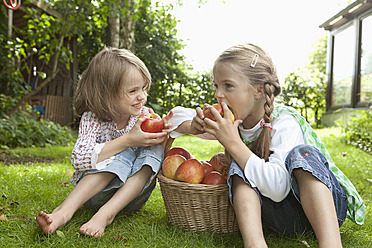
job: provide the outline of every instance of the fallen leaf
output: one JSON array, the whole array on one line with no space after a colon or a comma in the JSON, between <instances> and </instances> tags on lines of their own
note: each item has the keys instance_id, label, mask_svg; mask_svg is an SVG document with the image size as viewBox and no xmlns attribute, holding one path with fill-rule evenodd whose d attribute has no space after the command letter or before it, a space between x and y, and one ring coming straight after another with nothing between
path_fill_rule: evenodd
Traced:
<instances>
[{"instance_id":1,"label":"fallen leaf","mask_svg":"<svg viewBox=\"0 0 372 248\"><path fill-rule=\"evenodd\" d=\"M305 246L310 248L309 244L304 240L301 241Z\"/></svg>"},{"instance_id":2,"label":"fallen leaf","mask_svg":"<svg viewBox=\"0 0 372 248\"><path fill-rule=\"evenodd\" d=\"M66 170L65 173L66 175L71 176L73 175L73 171L69 170Z\"/></svg>"},{"instance_id":3,"label":"fallen leaf","mask_svg":"<svg viewBox=\"0 0 372 248\"><path fill-rule=\"evenodd\" d=\"M71 183L69 182L62 182L62 184L61 182L62 186L66 186L66 187L71 185Z\"/></svg>"},{"instance_id":4,"label":"fallen leaf","mask_svg":"<svg viewBox=\"0 0 372 248\"><path fill-rule=\"evenodd\" d=\"M59 236L59 237L64 239L65 237L64 233L62 231L58 230L56 232L57 236Z\"/></svg>"},{"instance_id":5,"label":"fallen leaf","mask_svg":"<svg viewBox=\"0 0 372 248\"><path fill-rule=\"evenodd\" d=\"M20 205L17 201L11 200L9 203L9 205Z\"/></svg>"},{"instance_id":6,"label":"fallen leaf","mask_svg":"<svg viewBox=\"0 0 372 248\"><path fill-rule=\"evenodd\" d=\"M7 215L6 217L3 213L1 216L0 214L0 220L3 221L4 221L8 220Z\"/></svg>"}]
</instances>

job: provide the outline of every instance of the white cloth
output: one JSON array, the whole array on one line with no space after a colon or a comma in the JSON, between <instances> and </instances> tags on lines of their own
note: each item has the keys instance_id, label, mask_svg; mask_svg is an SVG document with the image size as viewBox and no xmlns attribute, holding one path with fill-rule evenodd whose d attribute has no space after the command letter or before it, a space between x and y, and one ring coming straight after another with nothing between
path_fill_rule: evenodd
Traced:
<instances>
[{"instance_id":1,"label":"white cloth","mask_svg":"<svg viewBox=\"0 0 372 248\"><path fill-rule=\"evenodd\" d=\"M285 167L285 159L289 151L298 145L305 144L303 133L300 126L294 118L290 115L285 114L280 116L273 121L271 135L272 137L270 149L272 152L267 162L253 154L248 160L245 167L244 172L245 175L253 187L257 187L261 194L277 202L282 201L288 194L290 190L290 176ZM187 120L191 120L196 114L195 110L179 107L172 109L173 116L170 120L173 130L177 128L181 123ZM239 130L243 139L247 141L254 141L259 135L262 129L259 123L251 129L244 129L242 125L239 125ZM171 137L178 137L183 134L173 131ZM197 136L203 138L203 134Z\"/></svg>"}]
</instances>

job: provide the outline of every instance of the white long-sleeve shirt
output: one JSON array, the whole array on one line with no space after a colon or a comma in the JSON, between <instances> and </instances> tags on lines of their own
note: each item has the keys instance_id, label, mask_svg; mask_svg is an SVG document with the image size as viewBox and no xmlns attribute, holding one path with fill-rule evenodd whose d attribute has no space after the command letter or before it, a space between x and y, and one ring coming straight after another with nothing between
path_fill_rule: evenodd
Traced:
<instances>
[{"instance_id":1,"label":"white long-sleeve shirt","mask_svg":"<svg viewBox=\"0 0 372 248\"><path fill-rule=\"evenodd\" d=\"M285 160L288 153L296 146L301 144L305 144L303 133L299 124L290 114L283 114L273 120L271 134L272 138L270 148L272 153L267 162L254 154L252 154L246 163L244 174L253 187L257 187L261 194L271 199L276 202L282 201L288 194L290 190L290 176L285 166ZM181 123L187 120L191 120L196 114L195 110L179 107L172 109L173 115L170 121L172 124L172 130L176 129ZM259 122L256 126L251 129L244 129L242 125L239 125L239 130L243 140L252 142L257 138L262 130ZM211 134L196 135L201 138L210 139L214 137ZM173 131L170 136L175 138L183 134Z\"/></svg>"}]
</instances>

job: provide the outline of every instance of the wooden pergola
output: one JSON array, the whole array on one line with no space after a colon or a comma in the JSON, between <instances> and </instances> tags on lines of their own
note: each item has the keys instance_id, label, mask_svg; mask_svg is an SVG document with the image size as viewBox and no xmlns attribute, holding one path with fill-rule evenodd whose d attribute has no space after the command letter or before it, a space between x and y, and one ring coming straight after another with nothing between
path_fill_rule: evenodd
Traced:
<instances>
[{"instance_id":1,"label":"wooden pergola","mask_svg":"<svg viewBox=\"0 0 372 248\"><path fill-rule=\"evenodd\" d=\"M76 86L77 78L77 40L72 38L69 42L66 38L65 45L70 47L73 52L73 57L74 61L70 66L70 70L67 70L65 64L59 64L58 67L59 72L51 82L38 93L30 98L29 104L44 112L41 117L42 118L64 125L68 125L72 124L73 120L72 100ZM19 35L13 31L14 27L21 29L27 28L28 19L24 17L27 12L27 7L38 8L43 13L45 13L59 19L63 19L62 15L41 1L35 0L28 0L22 2L21 6L15 10L8 10L8 36L10 37ZM33 68L41 68L42 61L34 56L29 58L26 62L30 72L22 71L25 82L33 88L37 87L40 80L33 75ZM49 65L42 70L48 75L51 75L52 67Z\"/></svg>"}]
</instances>

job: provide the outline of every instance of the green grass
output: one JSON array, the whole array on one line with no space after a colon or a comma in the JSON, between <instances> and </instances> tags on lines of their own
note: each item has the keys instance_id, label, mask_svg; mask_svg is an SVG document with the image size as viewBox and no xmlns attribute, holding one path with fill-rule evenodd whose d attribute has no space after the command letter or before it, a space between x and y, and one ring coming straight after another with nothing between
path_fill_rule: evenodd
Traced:
<instances>
[{"instance_id":1,"label":"green grass","mask_svg":"<svg viewBox=\"0 0 372 248\"><path fill-rule=\"evenodd\" d=\"M54 158L55 162L45 163L30 163L10 165L0 164L0 187L2 196L0 200L0 234L0 247L178 247L244 247L239 233L221 234L206 232L189 232L169 225L159 185L155 189L149 200L141 210L131 214L120 213L111 225L106 228L104 237L97 239L84 237L78 234L78 228L92 216L94 212L84 207L80 208L69 223L59 229L55 234L45 236L39 228L34 218L40 210L50 212L61 203L74 186L64 186L64 183L69 181L70 177L66 171L72 170L69 160L72 147L52 147L40 149L36 148L9 150L12 155L22 157L33 157ZM342 143L338 129L323 129L318 131L337 165L345 172L361 194L367 205L366 223L362 226L357 226L347 219L341 229L341 234L344 247L372 247L372 228L370 203L372 195L372 156L351 146ZM188 136L184 136L176 139L172 146L181 146L187 149L197 158L201 160L208 160L216 153L224 150L217 141L207 141ZM265 232L265 236L269 247L307 247L300 241L305 240L312 247L317 247L316 238L311 234L286 237Z\"/></svg>"}]
</instances>

